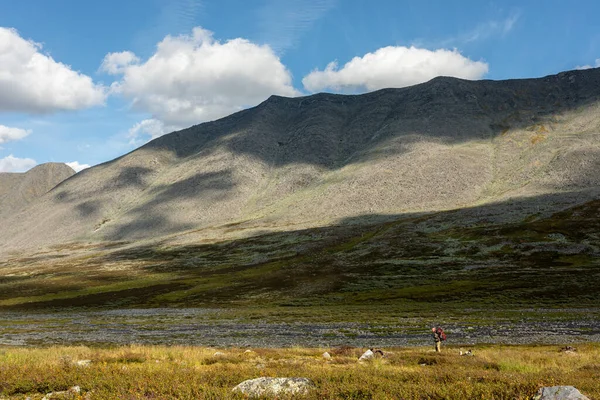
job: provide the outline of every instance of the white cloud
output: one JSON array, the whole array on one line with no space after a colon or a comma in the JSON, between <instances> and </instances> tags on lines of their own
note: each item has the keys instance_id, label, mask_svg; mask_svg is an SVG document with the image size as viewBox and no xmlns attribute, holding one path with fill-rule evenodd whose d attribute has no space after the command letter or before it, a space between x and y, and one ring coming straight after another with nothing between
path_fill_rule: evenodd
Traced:
<instances>
[{"instance_id":1,"label":"white cloud","mask_svg":"<svg viewBox=\"0 0 600 400\"><path fill-rule=\"evenodd\" d=\"M595 60L595 64L593 65L589 65L577 66L576 69L580 70L584 70L594 68L600 68L600 58Z\"/></svg>"},{"instance_id":2,"label":"white cloud","mask_svg":"<svg viewBox=\"0 0 600 400\"><path fill-rule=\"evenodd\" d=\"M520 18L521 14L519 13L514 13L503 20L492 20L480 24L473 30L465 33L453 38L448 39L442 43L446 46L453 44L458 44L463 45L469 43L486 40L494 36L505 36L513 29Z\"/></svg>"},{"instance_id":3,"label":"white cloud","mask_svg":"<svg viewBox=\"0 0 600 400\"><path fill-rule=\"evenodd\" d=\"M133 64L137 64L140 60L135 54L129 51L123 51L125 52L108 53L105 57L101 65L100 70L114 75L123 73L125 68Z\"/></svg>"},{"instance_id":4,"label":"white cloud","mask_svg":"<svg viewBox=\"0 0 600 400\"><path fill-rule=\"evenodd\" d=\"M412 45L416 47L427 48L462 48L471 44L483 42L488 40L506 37L517 26L522 14L520 10L516 10L503 19L497 19L489 20L479 23L473 28L467 31L463 31L455 35L441 39L434 40L419 38L412 41Z\"/></svg>"},{"instance_id":5,"label":"white cloud","mask_svg":"<svg viewBox=\"0 0 600 400\"><path fill-rule=\"evenodd\" d=\"M26 130L18 128L3 126L5 125L0 125L0 144L5 143L11 141L19 140L25 137L31 133L31 130Z\"/></svg>"},{"instance_id":6,"label":"white cloud","mask_svg":"<svg viewBox=\"0 0 600 400\"><path fill-rule=\"evenodd\" d=\"M72 168L75 172L79 172L84 169L90 168L90 165L88 164L81 164L77 161L72 161L74 162L68 162L65 164Z\"/></svg>"},{"instance_id":7,"label":"white cloud","mask_svg":"<svg viewBox=\"0 0 600 400\"><path fill-rule=\"evenodd\" d=\"M106 96L105 90L102 86L94 84L90 77L73 70L69 66L56 61L48 55L40 53L43 45L21 38L16 30L0 27L0 111L11 111L41 113L63 110L75 110L103 104Z\"/></svg>"},{"instance_id":8,"label":"white cloud","mask_svg":"<svg viewBox=\"0 0 600 400\"><path fill-rule=\"evenodd\" d=\"M35 160L27 158L15 158L12 154L4 158L0 159L0 172L24 172L34 167L37 163Z\"/></svg>"},{"instance_id":9,"label":"white cloud","mask_svg":"<svg viewBox=\"0 0 600 400\"><path fill-rule=\"evenodd\" d=\"M155 119L147 119L137 123L131 128L130 127L128 135L130 138L130 144L140 145L146 141L154 139L171 132L182 129L182 127L171 125L165 125L162 121ZM140 140L141 136L146 136L146 140Z\"/></svg>"},{"instance_id":10,"label":"white cloud","mask_svg":"<svg viewBox=\"0 0 600 400\"><path fill-rule=\"evenodd\" d=\"M463 56L456 50L439 49L434 51L414 47L388 46L366 54L362 57L355 57L340 69L336 62L332 62L323 70L314 70L303 79L303 84L306 89L313 92L329 89L340 91L367 91L390 87L403 87L424 82L438 76L452 76L467 79L478 79L484 76L488 71L488 64L481 61L473 61Z\"/></svg>"},{"instance_id":11,"label":"white cloud","mask_svg":"<svg viewBox=\"0 0 600 400\"><path fill-rule=\"evenodd\" d=\"M135 108L152 114L153 118L160 120L166 125L185 125L215 119L263 101L272 94L292 96L299 94L292 86L291 74L269 46L258 45L241 38L220 42L214 39L211 32L198 27L193 29L192 34L173 37L168 35L157 46L156 52L147 61L138 63L120 64L118 70L123 76L121 81L113 85L113 90L132 100ZM111 60L112 54L106 55Z\"/></svg>"},{"instance_id":12,"label":"white cloud","mask_svg":"<svg viewBox=\"0 0 600 400\"><path fill-rule=\"evenodd\" d=\"M310 29L313 24L322 17L337 4L337 0L267 0L259 11L259 18L258 20L261 31L259 36L272 47L276 52L283 52L284 50L295 46L302 35L306 30Z\"/></svg>"}]
</instances>

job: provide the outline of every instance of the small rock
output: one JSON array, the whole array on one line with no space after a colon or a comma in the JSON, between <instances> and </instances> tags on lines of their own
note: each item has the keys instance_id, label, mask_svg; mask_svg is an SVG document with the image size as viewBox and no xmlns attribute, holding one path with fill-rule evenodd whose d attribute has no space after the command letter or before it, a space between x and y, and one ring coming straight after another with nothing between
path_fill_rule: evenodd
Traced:
<instances>
[{"instance_id":1,"label":"small rock","mask_svg":"<svg viewBox=\"0 0 600 400\"><path fill-rule=\"evenodd\" d=\"M534 400L591 400L582 394L579 390L572 386L554 386L552 387L544 387L540 389L537 394L534 398Z\"/></svg>"},{"instance_id":2,"label":"small rock","mask_svg":"<svg viewBox=\"0 0 600 400\"><path fill-rule=\"evenodd\" d=\"M324 352L322 355L323 358L328 360L332 359L331 355L327 352Z\"/></svg>"},{"instance_id":3,"label":"small rock","mask_svg":"<svg viewBox=\"0 0 600 400\"><path fill-rule=\"evenodd\" d=\"M373 359L375 355L373 351L370 349L369 349L362 354L359 359L359 362L363 361L367 361Z\"/></svg>"},{"instance_id":4,"label":"small rock","mask_svg":"<svg viewBox=\"0 0 600 400\"><path fill-rule=\"evenodd\" d=\"M214 353L213 356L214 357L218 358L225 357L226 355L225 353L218 351Z\"/></svg>"},{"instance_id":5,"label":"small rock","mask_svg":"<svg viewBox=\"0 0 600 400\"><path fill-rule=\"evenodd\" d=\"M315 387L314 383L310 379L304 378L272 378L262 377L254 379L247 380L237 385L232 391L234 392L238 392L250 397L257 397L269 395L305 395L309 393L309 391Z\"/></svg>"}]
</instances>

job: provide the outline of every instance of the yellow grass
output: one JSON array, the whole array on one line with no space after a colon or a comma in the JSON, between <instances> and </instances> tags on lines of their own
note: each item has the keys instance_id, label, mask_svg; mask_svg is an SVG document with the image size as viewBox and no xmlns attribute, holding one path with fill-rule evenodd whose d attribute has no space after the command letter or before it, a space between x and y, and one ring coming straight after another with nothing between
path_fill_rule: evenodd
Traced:
<instances>
[{"instance_id":1,"label":"yellow grass","mask_svg":"<svg viewBox=\"0 0 600 400\"><path fill-rule=\"evenodd\" d=\"M473 348L474 357L459 356L459 348L445 348L443 354L436 354L428 348L405 348L389 349L385 358L362 364L356 361L363 349L354 349L329 361L322 358L321 354L328 349L255 349L247 353L242 349L217 349L193 347L132 346L107 349L80 347L22 348L0 348L0 399L41 399L47 392L65 390L77 384L83 389L79 398L100 399L214 399L243 398L232 394L232 388L244 380L263 376L276 377L306 377L313 380L317 386L308 399L531 399L540 386L573 385L592 399L600 399L600 346L593 344L580 345L576 354L561 353L558 346L481 346ZM93 360L89 366L77 366L77 360ZM214 357L216 351L222 351L226 356Z\"/></svg>"}]
</instances>

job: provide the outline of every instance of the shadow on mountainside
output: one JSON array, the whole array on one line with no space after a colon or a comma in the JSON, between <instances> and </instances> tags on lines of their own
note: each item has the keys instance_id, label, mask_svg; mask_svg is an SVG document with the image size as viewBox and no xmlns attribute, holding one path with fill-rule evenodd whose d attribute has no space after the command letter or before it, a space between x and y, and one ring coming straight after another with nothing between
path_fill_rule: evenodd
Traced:
<instances>
[{"instance_id":1,"label":"shadow on mountainside","mask_svg":"<svg viewBox=\"0 0 600 400\"><path fill-rule=\"evenodd\" d=\"M600 185L598 148L579 146L591 142L593 137L569 147L560 141L555 158L550 140L529 152L519 150L520 143L506 144L506 152L515 157L503 159L503 175L495 175L490 166L496 154L489 154L477 147L477 140L488 139L514 128L552 124L550 117L563 111L579 109L600 101L600 68L583 71L572 71L539 79L502 81L468 81L452 78L437 78L423 84L401 89L388 89L357 96L322 94L298 98L273 97L258 106L219 120L199 125L155 139L141 148L110 162L85 170L64 181L22 213L9 216L0 247L4 251L54 244L77 238L113 240L147 239L247 218L278 218L281 223L302 223L311 218L315 221L327 220L331 215L356 215L372 210L437 209L526 190L523 185L534 181L535 190L572 191ZM422 146L405 158L390 157L411 151L414 143L433 141L449 144L473 141L475 146L439 150L434 146ZM326 176L327 172L363 162L360 168L346 170ZM540 175L557 172L564 174L540 180ZM367 162L386 158L387 165ZM524 140L528 146L532 144L529 137Z\"/></svg>"},{"instance_id":2,"label":"shadow on mountainside","mask_svg":"<svg viewBox=\"0 0 600 400\"><path fill-rule=\"evenodd\" d=\"M516 128L524 128L551 122L546 118L555 114L584 107L600 101L600 68L583 71L572 71L537 79L498 81L470 81L446 77L436 78L426 83L400 89L385 89L361 95L336 95L323 93L305 97L289 98L273 96L259 106L239 112L216 121L205 123L160 137L147 144L144 148L168 149L180 157L189 157L225 144L232 152L249 154L275 166L297 163L312 164L332 169L340 168L357 159L351 156L376 147L389 139L415 135L452 144L481 139L487 139Z\"/></svg>"},{"instance_id":3,"label":"shadow on mountainside","mask_svg":"<svg viewBox=\"0 0 600 400\"><path fill-rule=\"evenodd\" d=\"M190 207L186 211L190 216L200 212L212 213L211 209L202 209L203 202L209 202L208 204L224 200L229 197L234 186L230 169L216 172L199 173L186 179L178 181L174 183L150 187L147 191L147 201L141 201L138 206L126 211L122 217L126 222L118 222L116 226L107 227L106 231L101 235L107 240L134 239L147 236L147 232L160 232L164 234L168 234L186 231L195 227L195 223L185 223L174 221L170 214L174 214L169 206L170 202L183 198L195 199L197 207Z\"/></svg>"},{"instance_id":4,"label":"shadow on mountainside","mask_svg":"<svg viewBox=\"0 0 600 400\"><path fill-rule=\"evenodd\" d=\"M544 208L567 201L566 194L552 194L491 204L459 210L422 214L417 213L388 216L366 216L347 219L334 226L260 234L247 238L192 245L170 246L166 242L149 245L110 249L103 244L103 250L69 262L62 259L9 259L10 266L34 270L42 263L46 272L16 280L0 280L0 302L19 296L32 296L28 302L15 304L14 308L42 308L58 306L219 306L240 304L255 305L341 305L407 302L449 302L462 307L479 306L537 306L585 307L596 302L596 289L600 283L599 199L550 214ZM58 278L48 285L44 274L58 274L64 281L62 288ZM585 200L593 195L584 192L567 194ZM34 297L50 294L59 298L36 301ZM232 224L223 228L240 230L248 227Z\"/></svg>"}]
</instances>

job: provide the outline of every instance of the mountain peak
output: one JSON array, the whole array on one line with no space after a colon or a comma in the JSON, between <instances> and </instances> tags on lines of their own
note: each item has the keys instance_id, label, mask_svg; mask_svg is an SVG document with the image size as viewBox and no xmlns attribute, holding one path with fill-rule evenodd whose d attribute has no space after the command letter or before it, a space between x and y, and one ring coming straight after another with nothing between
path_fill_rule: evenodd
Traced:
<instances>
[{"instance_id":1,"label":"mountain peak","mask_svg":"<svg viewBox=\"0 0 600 400\"><path fill-rule=\"evenodd\" d=\"M256 107L163 136L119 158L76 175L33 202L21 216L3 215L0 245L6 248L53 243L81 238L92 240L127 240L164 237L243 221L276 229L287 226L308 227L377 214L402 215L464 207L502 199L547 193L560 193L571 203L600 188L600 180L595 168L600 162L600 147L597 140L600 124L600 69L567 72L542 78L499 81L471 81L441 76L423 84L397 89L384 89L360 95L318 94L293 98L273 95ZM39 171L54 169L40 166Z\"/></svg>"}]
</instances>

